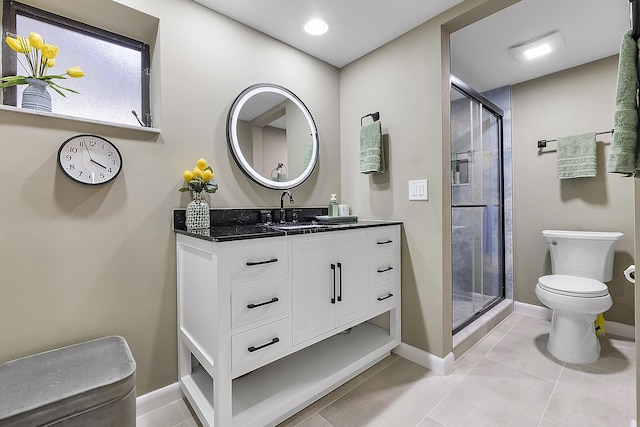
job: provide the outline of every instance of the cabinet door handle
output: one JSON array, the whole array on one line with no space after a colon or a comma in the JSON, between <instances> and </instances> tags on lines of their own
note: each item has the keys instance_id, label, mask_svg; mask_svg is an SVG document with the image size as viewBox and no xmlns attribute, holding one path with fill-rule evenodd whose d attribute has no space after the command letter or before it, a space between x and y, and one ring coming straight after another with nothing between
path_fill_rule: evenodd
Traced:
<instances>
[{"instance_id":1,"label":"cabinet door handle","mask_svg":"<svg viewBox=\"0 0 640 427\"><path fill-rule=\"evenodd\" d=\"M271 258L271 259L263 261L247 261L246 264L248 266L262 265L263 264L274 263L278 261L278 259L276 258Z\"/></svg>"},{"instance_id":2,"label":"cabinet door handle","mask_svg":"<svg viewBox=\"0 0 640 427\"><path fill-rule=\"evenodd\" d=\"M377 244L378 245L389 244L393 242L393 240L388 240L386 241L381 241L383 242L378 241Z\"/></svg>"},{"instance_id":3,"label":"cabinet door handle","mask_svg":"<svg viewBox=\"0 0 640 427\"><path fill-rule=\"evenodd\" d=\"M276 296L269 301L264 302L257 304L255 304L251 303L247 305L247 308L250 309L256 308L262 306L273 303L278 302L279 300Z\"/></svg>"},{"instance_id":4,"label":"cabinet door handle","mask_svg":"<svg viewBox=\"0 0 640 427\"><path fill-rule=\"evenodd\" d=\"M339 302L342 301L342 266L340 262L339 263L338 261L337 266L339 270L339 292L337 297L337 301Z\"/></svg>"},{"instance_id":5,"label":"cabinet door handle","mask_svg":"<svg viewBox=\"0 0 640 427\"><path fill-rule=\"evenodd\" d=\"M247 350L250 352L254 352L277 343L280 341L278 337L274 337L270 342L257 347L253 346L249 347Z\"/></svg>"},{"instance_id":6,"label":"cabinet door handle","mask_svg":"<svg viewBox=\"0 0 640 427\"><path fill-rule=\"evenodd\" d=\"M390 293L386 296L382 297L378 297L377 299L378 301L382 301L387 299L393 297L393 294Z\"/></svg>"},{"instance_id":7,"label":"cabinet door handle","mask_svg":"<svg viewBox=\"0 0 640 427\"><path fill-rule=\"evenodd\" d=\"M336 273L335 268L336 270L336 265L332 263L331 266L331 268L333 276L333 292L331 300L331 304L335 304L336 302Z\"/></svg>"},{"instance_id":8,"label":"cabinet door handle","mask_svg":"<svg viewBox=\"0 0 640 427\"><path fill-rule=\"evenodd\" d=\"M383 269L377 269L377 273L382 273L393 270L393 267L391 266L389 266Z\"/></svg>"}]
</instances>

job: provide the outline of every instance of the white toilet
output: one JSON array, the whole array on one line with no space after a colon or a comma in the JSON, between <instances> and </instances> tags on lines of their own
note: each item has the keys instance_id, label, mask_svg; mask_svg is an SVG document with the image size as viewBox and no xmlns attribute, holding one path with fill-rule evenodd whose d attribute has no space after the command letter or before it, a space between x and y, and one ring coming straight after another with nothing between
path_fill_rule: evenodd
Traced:
<instances>
[{"instance_id":1,"label":"white toilet","mask_svg":"<svg viewBox=\"0 0 640 427\"><path fill-rule=\"evenodd\" d=\"M612 279L615 242L624 236L620 232L598 232L545 230L541 233L546 239L550 248L552 275L539 277L535 292L539 300L553 311L551 329L547 346L548 351L559 360L575 364L587 364L595 362L600 356L600 344L595 335L594 322L598 314L605 312L613 305L607 286L603 283Z\"/></svg>"}]
</instances>

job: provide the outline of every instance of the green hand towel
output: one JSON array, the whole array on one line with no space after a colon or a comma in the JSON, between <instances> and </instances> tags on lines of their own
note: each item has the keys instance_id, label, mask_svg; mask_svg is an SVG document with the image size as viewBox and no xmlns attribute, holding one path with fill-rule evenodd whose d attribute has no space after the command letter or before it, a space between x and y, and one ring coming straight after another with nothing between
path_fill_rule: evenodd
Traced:
<instances>
[{"instance_id":1,"label":"green hand towel","mask_svg":"<svg viewBox=\"0 0 640 427\"><path fill-rule=\"evenodd\" d=\"M381 123L379 120L372 123L362 126L360 132L360 173L366 174L373 173L381 173L385 172L383 143Z\"/></svg>"},{"instance_id":2,"label":"green hand towel","mask_svg":"<svg viewBox=\"0 0 640 427\"><path fill-rule=\"evenodd\" d=\"M557 147L557 177L561 179L585 177L595 177L597 168L596 143L595 132L579 135L558 138Z\"/></svg>"},{"instance_id":3,"label":"green hand towel","mask_svg":"<svg viewBox=\"0 0 640 427\"><path fill-rule=\"evenodd\" d=\"M611 173L618 173L632 175L638 170L638 156L637 152L638 140L638 111L637 104L638 80L637 76L638 64L638 43L633 39L631 29L624 34L621 44L616 95L616 110L614 118L614 131L607 171Z\"/></svg>"}]
</instances>

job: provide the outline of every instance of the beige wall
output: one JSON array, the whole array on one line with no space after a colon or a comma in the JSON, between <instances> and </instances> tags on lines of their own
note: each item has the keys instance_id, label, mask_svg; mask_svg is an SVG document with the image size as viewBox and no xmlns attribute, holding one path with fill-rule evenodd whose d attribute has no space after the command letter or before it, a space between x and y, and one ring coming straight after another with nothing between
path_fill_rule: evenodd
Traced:
<instances>
[{"instance_id":1,"label":"beige wall","mask_svg":"<svg viewBox=\"0 0 640 427\"><path fill-rule=\"evenodd\" d=\"M450 200L449 125L448 121L449 99L449 32L515 2L507 0L477 1L466 1L342 69L340 76L342 191L340 201L351 205L353 213L365 218L391 218L403 221L402 252L402 341L439 357L444 357L452 350ZM379 175L363 175L358 172L360 118L366 114L380 111L389 171ZM429 201L410 201L408 197L408 180L429 179Z\"/></svg>"},{"instance_id":2,"label":"beige wall","mask_svg":"<svg viewBox=\"0 0 640 427\"><path fill-rule=\"evenodd\" d=\"M534 293L537 277L551 272L547 245L540 232L544 229L619 231L625 234L624 239L617 244L613 280L608 284L614 305L605 315L605 319L634 325L634 288L624 278L622 271L634 261L634 179L606 173L606 167L612 135L599 136L598 151L598 169L596 178L560 180L556 179L556 143L549 143L543 154L538 152L537 140L612 129L615 109L615 95L617 75L617 55L596 62L512 86L514 241L514 295L516 301L541 305Z\"/></svg>"},{"instance_id":3,"label":"beige wall","mask_svg":"<svg viewBox=\"0 0 640 427\"><path fill-rule=\"evenodd\" d=\"M402 271L402 341L441 356L449 352L442 326L451 312L447 305L447 290L443 280L443 248L447 218L443 217L443 144L441 84L444 75L440 61L442 39L439 25L424 25L343 69L341 73L341 127L342 191L339 201L351 204L353 213L365 218L390 218L403 220ZM359 139L360 117L375 111L380 111L389 171L380 175L359 175ZM429 202L408 202L408 180L429 178Z\"/></svg>"},{"instance_id":4,"label":"beige wall","mask_svg":"<svg viewBox=\"0 0 640 427\"><path fill-rule=\"evenodd\" d=\"M0 363L20 356L110 334L122 335L129 343L137 363L138 395L177 381L175 243L171 225L171 209L186 206L188 195L178 192L183 170L193 168L198 157L204 157L212 164L221 190L210 199L213 207L277 206L280 193L254 185L241 173L228 152L225 133L226 115L231 102L246 87L257 82L272 82L288 87L306 103L318 125L321 147L319 164L309 181L292 191L298 206L325 205L329 194L340 189L339 109L339 70L211 11L190 0L120 0L125 4L161 20L154 53L156 68L154 98L161 108L161 115L155 111L156 123L161 119L161 135L155 136L130 130L12 112L0 111L0 141L4 152L0 158L0 196L3 201L0 224ZM96 133L116 143L124 157L124 170L113 183L95 189L78 185L65 178L57 168L56 156L59 145L70 136L82 133ZM76 12L87 15L106 0L76 1ZM122 22L124 18L113 15L105 21Z\"/></svg>"}]
</instances>

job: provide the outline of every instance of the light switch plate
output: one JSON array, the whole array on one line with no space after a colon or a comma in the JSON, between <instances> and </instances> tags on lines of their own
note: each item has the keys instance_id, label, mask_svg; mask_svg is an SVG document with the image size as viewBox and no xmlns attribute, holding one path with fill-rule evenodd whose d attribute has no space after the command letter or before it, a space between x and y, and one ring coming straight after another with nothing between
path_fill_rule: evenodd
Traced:
<instances>
[{"instance_id":1,"label":"light switch plate","mask_svg":"<svg viewBox=\"0 0 640 427\"><path fill-rule=\"evenodd\" d=\"M420 180L411 180L408 182L409 196L409 200L428 200L428 179L422 179Z\"/></svg>"}]
</instances>

